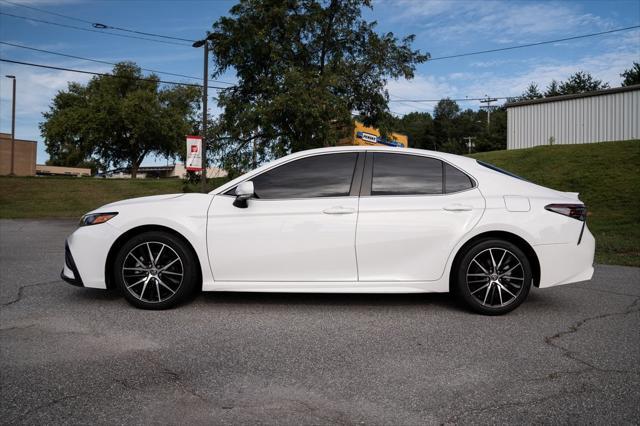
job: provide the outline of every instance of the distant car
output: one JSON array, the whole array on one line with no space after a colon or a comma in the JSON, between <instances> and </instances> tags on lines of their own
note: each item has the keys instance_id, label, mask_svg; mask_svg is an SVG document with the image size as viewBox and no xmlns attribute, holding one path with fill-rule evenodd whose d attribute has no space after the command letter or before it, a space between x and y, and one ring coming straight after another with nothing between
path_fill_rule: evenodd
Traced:
<instances>
[{"instance_id":1,"label":"distant car","mask_svg":"<svg viewBox=\"0 0 640 426\"><path fill-rule=\"evenodd\" d=\"M208 194L176 194L138 198L108 204L83 216L79 228L68 237L62 278L71 284L95 288L119 288L130 303L144 309L162 309L174 306L196 291L350 293L419 293L456 291L472 310L489 315L508 313L522 303L533 286L544 288L592 278L595 241L586 224L586 208L575 193L566 193L536 185L486 163L465 157L423 150L382 147L337 147L298 152L272 162L235 179Z\"/></svg>"}]
</instances>

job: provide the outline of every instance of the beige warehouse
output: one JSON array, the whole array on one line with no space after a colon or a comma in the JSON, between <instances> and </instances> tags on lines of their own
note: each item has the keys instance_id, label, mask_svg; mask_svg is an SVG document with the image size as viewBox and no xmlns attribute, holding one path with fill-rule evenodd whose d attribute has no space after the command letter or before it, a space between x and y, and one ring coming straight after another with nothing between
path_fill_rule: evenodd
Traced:
<instances>
[{"instance_id":1,"label":"beige warehouse","mask_svg":"<svg viewBox=\"0 0 640 426\"><path fill-rule=\"evenodd\" d=\"M505 105L507 109L507 149L527 148L544 145L561 144L579 144L640 139L640 85L629 86L573 95L568 95L509 103Z\"/></svg>"}]
</instances>

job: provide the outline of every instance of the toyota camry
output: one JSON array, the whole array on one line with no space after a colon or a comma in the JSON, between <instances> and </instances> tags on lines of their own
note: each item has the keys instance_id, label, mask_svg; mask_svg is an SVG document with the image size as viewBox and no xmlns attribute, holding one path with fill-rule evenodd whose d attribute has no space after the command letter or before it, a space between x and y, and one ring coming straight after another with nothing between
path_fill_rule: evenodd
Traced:
<instances>
[{"instance_id":1,"label":"toyota camry","mask_svg":"<svg viewBox=\"0 0 640 426\"><path fill-rule=\"evenodd\" d=\"M137 198L107 204L83 216L77 229L67 238L62 278L71 284L93 288L117 288L136 308L165 309L184 301L196 291L353 293L408 293L455 292L474 311L490 315L509 313L526 299L531 287L546 288L592 278L595 241L586 224L586 208L575 193L562 192L534 184L491 165L467 157L415 149L350 146L303 151L275 160L243 175L206 194L176 194Z\"/></svg>"}]
</instances>

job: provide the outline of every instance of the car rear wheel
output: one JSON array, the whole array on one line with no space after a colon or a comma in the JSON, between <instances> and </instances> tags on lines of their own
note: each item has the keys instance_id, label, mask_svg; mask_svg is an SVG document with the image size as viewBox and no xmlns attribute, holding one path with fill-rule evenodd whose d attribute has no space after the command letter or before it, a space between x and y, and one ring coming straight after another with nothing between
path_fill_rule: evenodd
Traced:
<instances>
[{"instance_id":1,"label":"car rear wheel","mask_svg":"<svg viewBox=\"0 0 640 426\"><path fill-rule=\"evenodd\" d=\"M507 241L496 239L489 239L478 242L467 250L458 265L455 284L457 292L471 309L479 313L487 315L500 315L511 311L517 307L527 298L532 282L532 271L530 263L524 252L515 245Z\"/></svg>"},{"instance_id":2,"label":"car rear wheel","mask_svg":"<svg viewBox=\"0 0 640 426\"><path fill-rule=\"evenodd\" d=\"M156 231L142 233L133 237L122 246L114 263L114 276L118 285L128 302L137 307L145 309L164 309L172 307L180 303L193 293L198 275L192 251L182 240L168 233Z\"/></svg>"}]
</instances>

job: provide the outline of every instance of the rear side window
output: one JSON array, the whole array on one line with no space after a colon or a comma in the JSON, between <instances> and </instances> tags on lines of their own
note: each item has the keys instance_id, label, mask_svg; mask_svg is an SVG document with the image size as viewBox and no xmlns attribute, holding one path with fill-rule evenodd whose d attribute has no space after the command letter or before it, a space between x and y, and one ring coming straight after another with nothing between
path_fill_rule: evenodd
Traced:
<instances>
[{"instance_id":1,"label":"rear side window","mask_svg":"<svg viewBox=\"0 0 640 426\"><path fill-rule=\"evenodd\" d=\"M450 165L445 163L445 185L447 193L451 193L463 191L473 188L473 182L471 178L461 171L454 167Z\"/></svg>"},{"instance_id":2,"label":"rear side window","mask_svg":"<svg viewBox=\"0 0 640 426\"><path fill-rule=\"evenodd\" d=\"M357 153L340 153L338 154L323 154L292 161L283 165L267 171L253 178L256 198L265 199L282 199L348 196L349 194L357 158Z\"/></svg>"},{"instance_id":3,"label":"rear side window","mask_svg":"<svg viewBox=\"0 0 640 426\"><path fill-rule=\"evenodd\" d=\"M371 195L411 195L442 194L443 188L443 167L441 161L431 158L403 154L383 153L374 153Z\"/></svg>"}]
</instances>

